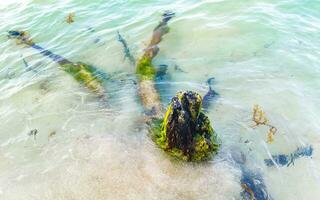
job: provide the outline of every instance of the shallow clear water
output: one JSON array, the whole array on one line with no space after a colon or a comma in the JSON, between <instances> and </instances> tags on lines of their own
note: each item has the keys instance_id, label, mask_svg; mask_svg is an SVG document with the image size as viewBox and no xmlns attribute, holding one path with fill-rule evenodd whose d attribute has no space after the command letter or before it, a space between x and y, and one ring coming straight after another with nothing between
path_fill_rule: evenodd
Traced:
<instances>
[{"instance_id":1,"label":"shallow clear water","mask_svg":"<svg viewBox=\"0 0 320 200\"><path fill-rule=\"evenodd\" d=\"M274 199L320 199L320 159L319 155L320 131L320 64L318 60L320 53L320 0L307 1L289 0L285 1L259 0L236 1L210 0L146 1L142 0L126 1L94 1L84 0L54 1L48 0L0 1L0 119L0 200L63 199L240 199L240 168L232 162L231 155L240 151L245 153L248 166L263 175L268 191ZM216 80L214 88L220 95L213 103L208 114L223 144L220 153L211 162L204 164L192 164L173 161L150 140L146 126L143 122L143 111L136 93L134 69L124 57L122 47L115 36L118 29L126 39L136 59L143 51L164 10L174 10L177 16L168 24L171 28L160 45L160 52L154 63L169 65L168 75L157 84L165 105L178 90L195 90L203 95L207 92L206 80L213 76ZM40 55L33 49L20 46L6 37L6 31L15 29L28 31L36 43L72 61L81 61L96 66L114 78L105 86L109 97L108 103L102 102L67 74L58 69L58 65ZM263 160L272 154L291 153L299 146L313 145L313 156L300 158L290 167L266 167ZM252 129L252 109L254 104L259 104L265 112L271 124L277 127L278 131L272 144L267 143L267 129L261 127ZM75 12L75 22L70 24L65 23L66 15ZM33 129L39 130L36 138L27 134ZM174 70L175 65L179 66L184 72ZM24 65L22 58L26 60L31 69Z\"/></svg>"}]
</instances>

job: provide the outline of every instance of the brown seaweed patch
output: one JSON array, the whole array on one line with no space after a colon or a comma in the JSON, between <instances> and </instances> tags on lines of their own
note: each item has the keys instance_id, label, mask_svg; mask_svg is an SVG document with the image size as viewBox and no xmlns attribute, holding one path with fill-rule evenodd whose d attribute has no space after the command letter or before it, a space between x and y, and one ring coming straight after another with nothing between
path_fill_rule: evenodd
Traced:
<instances>
[{"instance_id":1,"label":"brown seaweed patch","mask_svg":"<svg viewBox=\"0 0 320 200\"><path fill-rule=\"evenodd\" d=\"M69 13L66 19L66 21L69 25L70 24L74 22L75 13Z\"/></svg>"},{"instance_id":2,"label":"brown seaweed patch","mask_svg":"<svg viewBox=\"0 0 320 200\"><path fill-rule=\"evenodd\" d=\"M261 126L265 126L269 127L269 130L267 136L267 141L268 143L272 143L274 141L274 137L277 131L277 128L270 124L269 125L269 121L265 115L265 113L259 105L254 105L253 109L253 113L252 120L255 124L253 127L253 128L263 125Z\"/></svg>"}]
</instances>

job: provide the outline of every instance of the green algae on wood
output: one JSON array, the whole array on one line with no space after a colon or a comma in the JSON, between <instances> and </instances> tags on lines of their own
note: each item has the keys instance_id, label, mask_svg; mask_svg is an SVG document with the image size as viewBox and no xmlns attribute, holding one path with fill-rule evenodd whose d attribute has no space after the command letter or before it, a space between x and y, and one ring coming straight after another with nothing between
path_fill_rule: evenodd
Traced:
<instances>
[{"instance_id":1,"label":"green algae on wood","mask_svg":"<svg viewBox=\"0 0 320 200\"><path fill-rule=\"evenodd\" d=\"M157 25L153 31L152 37L142 57L138 60L136 68L136 72L140 77L140 81L147 80L154 80L156 74L156 70L152 63L153 58L158 54L159 50L158 44L162 41L163 36L169 32L168 22L175 14L171 12L167 11L162 15L163 17L161 22Z\"/></svg>"},{"instance_id":2,"label":"green algae on wood","mask_svg":"<svg viewBox=\"0 0 320 200\"><path fill-rule=\"evenodd\" d=\"M139 61L137 64L136 69L136 74L139 75L140 80L154 80L156 75L156 70L154 66L152 64L152 58L146 57L148 56L143 56Z\"/></svg>"},{"instance_id":3,"label":"green algae on wood","mask_svg":"<svg viewBox=\"0 0 320 200\"><path fill-rule=\"evenodd\" d=\"M78 62L80 63L69 63L63 64L62 63L61 68L69 74L74 77L74 79L86 86L89 89L95 92L100 93L104 90L102 86L103 79L95 74L97 69L93 67L84 63Z\"/></svg>"},{"instance_id":4,"label":"green algae on wood","mask_svg":"<svg viewBox=\"0 0 320 200\"><path fill-rule=\"evenodd\" d=\"M205 115L201 109L202 105L202 99L200 95L194 92L188 91L186 92L179 92L172 100L163 119L155 120L153 121L151 129L152 136L158 146L163 149L171 155L185 161L202 161L210 159L218 151L219 147L217 136L210 123L209 118Z\"/></svg>"}]
</instances>

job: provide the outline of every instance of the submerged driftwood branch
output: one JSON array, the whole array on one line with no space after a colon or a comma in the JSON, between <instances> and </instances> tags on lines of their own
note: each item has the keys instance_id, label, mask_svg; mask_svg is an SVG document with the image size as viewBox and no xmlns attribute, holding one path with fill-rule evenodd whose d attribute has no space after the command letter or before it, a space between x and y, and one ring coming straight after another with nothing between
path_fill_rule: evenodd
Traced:
<instances>
[{"instance_id":1,"label":"submerged driftwood branch","mask_svg":"<svg viewBox=\"0 0 320 200\"><path fill-rule=\"evenodd\" d=\"M159 51L159 47L157 46L160 42L165 34L169 32L169 28L167 22L174 16L174 12L173 14L168 12L163 15L163 19L155 29L154 29L152 37L144 53L138 61L136 67L136 73L139 78L139 95L144 106L146 110L150 113L150 117L156 118L160 118L163 114L163 108L160 99L160 97L155 87L156 70L152 63L153 58L156 56Z\"/></svg>"},{"instance_id":2,"label":"submerged driftwood branch","mask_svg":"<svg viewBox=\"0 0 320 200\"><path fill-rule=\"evenodd\" d=\"M104 96L105 90L103 84L105 78L103 73L99 72L96 68L90 65L80 62L74 63L61 56L54 53L34 43L30 36L24 31L8 31L8 37L17 40L17 43L26 45L35 49L39 51L43 55L50 58L55 62L60 65L61 69L69 74L77 81L84 85L90 90L94 92L100 96Z\"/></svg>"}]
</instances>

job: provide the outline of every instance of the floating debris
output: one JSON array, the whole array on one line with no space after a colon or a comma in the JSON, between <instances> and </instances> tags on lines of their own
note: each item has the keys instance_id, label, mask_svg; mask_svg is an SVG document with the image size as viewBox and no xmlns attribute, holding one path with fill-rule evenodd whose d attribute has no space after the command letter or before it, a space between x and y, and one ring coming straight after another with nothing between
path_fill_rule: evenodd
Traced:
<instances>
[{"instance_id":1,"label":"floating debris","mask_svg":"<svg viewBox=\"0 0 320 200\"><path fill-rule=\"evenodd\" d=\"M185 71L180 68L182 67L180 67L176 64L175 63L174 70L176 71L184 73L188 73L186 72Z\"/></svg>"},{"instance_id":2,"label":"floating debris","mask_svg":"<svg viewBox=\"0 0 320 200\"><path fill-rule=\"evenodd\" d=\"M261 125L269 127L269 131L267 135L267 141L268 143L272 143L274 140L274 135L276 134L277 130L277 128L272 125L269 124L269 120L266 118L265 113L265 111L264 113L259 105L254 105L253 112L253 114L252 121L256 124L252 127L254 128Z\"/></svg>"},{"instance_id":3,"label":"floating debris","mask_svg":"<svg viewBox=\"0 0 320 200\"><path fill-rule=\"evenodd\" d=\"M74 22L75 13L69 13L66 20L67 23L70 24Z\"/></svg>"},{"instance_id":4,"label":"floating debris","mask_svg":"<svg viewBox=\"0 0 320 200\"><path fill-rule=\"evenodd\" d=\"M273 41L269 43L266 43L264 46L264 48L268 48L272 46L275 42Z\"/></svg>"},{"instance_id":5,"label":"floating debris","mask_svg":"<svg viewBox=\"0 0 320 200\"><path fill-rule=\"evenodd\" d=\"M38 130L36 129L31 130L28 134L29 136L33 136L34 138L34 140L36 140L36 136L38 132Z\"/></svg>"},{"instance_id":6,"label":"floating debris","mask_svg":"<svg viewBox=\"0 0 320 200\"><path fill-rule=\"evenodd\" d=\"M271 127L269 130L267 138L267 142L270 143L272 143L274 140L274 136L277 131L278 130L274 127Z\"/></svg>"},{"instance_id":7,"label":"floating debris","mask_svg":"<svg viewBox=\"0 0 320 200\"><path fill-rule=\"evenodd\" d=\"M254 105L253 112L253 116L252 120L257 124L254 126L265 125L268 123L268 120L265 116L265 114L259 106L260 105Z\"/></svg>"},{"instance_id":8,"label":"floating debris","mask_svg":"<svg viewBox=\"0 0 320 200\"><path fill-rule=\"evenodd\" d=\"M311 145L309 145L309 146L297 148L294 152L287 155L286 154L272 155L272 158L270 159L265 159L264 161L266 165L266 166L271 167L276 165L283 166L290 166L291 164L294 165L294 161L299 158L304 157L311 157L313 153L313 149Z\"/></svg>"},{"instance_id":9,"label":"floating debris","mask_svg":"<svg viewBox=\"0 0 320 200\"><path fill-rule=\"evenodd\" d=\"M52 131L54 132L50 132L48 136L48 139L50 139L56 135L56 131Z\"/></svg>"}]
</instances>

